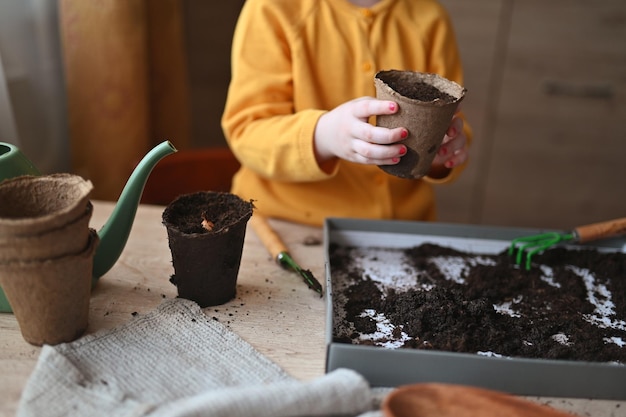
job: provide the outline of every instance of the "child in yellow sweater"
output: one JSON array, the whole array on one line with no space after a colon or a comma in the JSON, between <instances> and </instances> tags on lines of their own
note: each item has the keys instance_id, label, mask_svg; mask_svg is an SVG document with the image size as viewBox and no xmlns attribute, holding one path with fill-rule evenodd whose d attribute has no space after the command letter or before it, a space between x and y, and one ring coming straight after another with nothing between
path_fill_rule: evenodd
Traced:
<instances>
[{"instance_id":1,"label":"child in yellow sweater","mask_svg":"<svg viewBox=\"0 0 626 417\"><path fill-rule=\"evenodd\" d=\"M407 136L406 128L387 129L368 123L373 116L397 112L397 103L375 99L374 76L379 70L396 69L435 73L462 84L461 64L454 34L447 13L436 0L246 0L235 30L232 49L232 77L222 122L227 142L243 166L234 178L232 192L245 199L253 199L259 212L267 216L320 226L326 217L341 217L422 220L435 220L435 198L431 184L449 181L456 176L466 161L469 130L458 115L453 120L428 176L418 180L401 179L385 173L377 165L397 163L406 152L405 145L395 143Z\"/></svg>"}]
</instances>

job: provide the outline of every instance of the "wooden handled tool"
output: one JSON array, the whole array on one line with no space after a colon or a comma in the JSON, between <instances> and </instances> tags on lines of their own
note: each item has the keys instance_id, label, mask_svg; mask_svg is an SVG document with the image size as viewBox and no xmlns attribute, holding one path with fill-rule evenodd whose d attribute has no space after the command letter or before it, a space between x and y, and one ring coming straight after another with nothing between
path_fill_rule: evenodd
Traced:
<instances>
[{"instance_id":1,"label":"wooden handled tool","mask_svg":"<svg viewBox=\"0 0 626 417\"><path fill-rule=\"evenodd\" d=\"M618 236L626 234L626 217L623 218L576 227L573 231L578 242L587 242L598 239Z\"/></svg>"},{"instance_id":2,"label":"wooden handled tool","mask_svg":"<svg viewBox=\"0 0 626 417\"><path fill-rule=\"evenodd\" d=\"M283 242L278 234L273 230L265 217L255 212L249 222L257 235L269 252L272 257L278 264L287 269L291 269L300 275L308 286L323 296L322 286L318 280L314 277L310 270L305 270L298 265L291 257L286 246Z\"/></svg>"},{"instance_id":3,"label":"wooden handled tool","mask_svg":"<svg viewBox=\"0 0 626 417\"><path fill-rule=\"evenodd\" d=\"M564 233L553 232L516 238L512 242L509 248L509 254L512 255L516 254L516 263L521 265L524 254L526 255L525 268L530 269L532 256L560 242L567 242L582 243L605 238L614 237L626 234L626 217L612 220L581 226L579 226L568 232Z\"/></svg>"}]
</instances>

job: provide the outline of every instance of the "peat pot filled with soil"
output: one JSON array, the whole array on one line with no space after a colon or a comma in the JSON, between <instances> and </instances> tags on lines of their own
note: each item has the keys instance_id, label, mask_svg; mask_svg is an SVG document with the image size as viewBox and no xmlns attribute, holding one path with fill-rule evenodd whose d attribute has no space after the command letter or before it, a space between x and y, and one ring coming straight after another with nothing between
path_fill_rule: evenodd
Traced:
<instances>
[{"instance_id":1,"label":"peat pot filled with soil","mask_svg":"<svg viewBox=\"0 0 626 417\"><path fill-rule=\"evenodd\" d=\"M396 101L399 110L394 114L377 116L376 121L377 125L388 128L405 127L408 131L408 137L401 142L407 147L407 154L403 156L398 164L379 166L387 173L403 178L411 179L420 178L427 175L453 117L467 90L458 84L435 74L395 70L379 71L374 78L377 99Z\"/></svg>"},{"instance_id":2,"label":"peat pot filled with soil","mask_svg":"<svg viewBox=\"0 0 626 417\"><path fill-rule=\"evenodd\" d=\"M253 204L233 194L207 191L180 196L168 205L161 216L167 230L174 271L170 280L177 288L179 296L196 302L202 307L224 304L236 296L236 284L243 248L247 222L252 215Z\"/></svg>"}]
</instances>

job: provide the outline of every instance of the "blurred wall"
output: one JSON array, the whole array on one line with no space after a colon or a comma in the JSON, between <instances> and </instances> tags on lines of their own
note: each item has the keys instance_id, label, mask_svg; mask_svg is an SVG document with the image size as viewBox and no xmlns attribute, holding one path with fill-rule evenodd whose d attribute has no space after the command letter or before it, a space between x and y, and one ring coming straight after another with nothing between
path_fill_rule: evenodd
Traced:
<instances>
[{"instance_id":1,"label":"blurred wall","mask_svg":"<svg viewBox=\"0 0 626 417\"><path fill-rule=\"evenodd\" d=\"M68 103L68 115L72 154L72 169L78 174L92 181L94 186L93 198L116 201L135 166L152 147L165 140L170 140L180 150L188 146L189 128L188 85L182 31L181 0L101 0L96 2L80 0L60 0L60 24Z\"/></svg>"},{"instance_id":2,"label":"blurred wall","mask_svg":"<svg viewBox=\"0 0 626 417\"><path fill-rule=\"evenodd\" d=\"M26 156L33 161L42 173L66 172L70 169L65 87L63 83L63 72L60 41L58 30L58 9L56 0L3 0L0 4L0 141L11 143L19 146Z\"/></svg>"},{"instance_id":3,"label":"blurred wall","mask_svg":"<svg viewBox=\"0 0 626 417\"><path fill-rule=\"evenodd\" d=\"M440 217L441 221L546 228L570 229L576 226L626 216L626 165L623 161L626 150L626 135L623 129L626 112L626 3L620 0L593 2L582 0L477 0L440 0L448 9L456 29L465 70L468 93L462 105L476 133L468 169L457 183L437 188Z\"/></svg>"},{"instance_id":4,"label":"blurred wall","mask_svg":"<svg viewBox=\"0 0 626 417\"><path fill-rule=\"evenodd\" d=\"M214 146L227 146L224 137L221 127L221 117L225 103L230 76L230 52L232 37L235 25L244 0L230 0L217 3L203 0L183 0L185 27L185 47L188 52L187 61L190 86L191 124L191 142L193 147Z\"/></svg>"}]
</instances>

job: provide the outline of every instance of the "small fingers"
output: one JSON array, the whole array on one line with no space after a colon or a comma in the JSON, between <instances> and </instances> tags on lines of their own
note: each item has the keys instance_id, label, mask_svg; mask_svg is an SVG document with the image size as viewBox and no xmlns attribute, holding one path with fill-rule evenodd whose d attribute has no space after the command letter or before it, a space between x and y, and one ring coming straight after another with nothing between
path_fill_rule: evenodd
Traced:
<instances>
[{"instance_id":1,"label":"small fingers","mask_svg":"<svg viewBox=\"0 0 626 417\"><path fill-rule=\"evenodd\" d=\"M452 168L459 165L463 164L467 160L468 154L467 150L464 146L459 148L445 144L440 147L438 154L438 157L443 161L443 165L447 168ZM453 143L454 141L449 142Z\"/></svg>"},{"instance_id":2,"label":"small fingers","mask_svg":"<svg viewBox=\"0 0 626 417\"><path fill-rule=\"evenodd\" d=\"M460 128L460 130L453 135L455 136L446 136L441 146L438 151L436 159L437 163L441 164L447 168L452 168L465 162L468 156L467 139L462 129L462 124L453 124L450 129L456 129Z\"/></svg>"},{"instance_id":3,"label":"small fingers","mask_svg":"<svg viewBox=\"0 0 626 417\"><path fill-rule=\"evenodd\" d=\"M393 101L375 99L370 97L365 97L354 101L353 102L354 106L352 111L354 116L360 119L365 120L372 116L392 114L396 113L398 109L397 103Z\"/></svg>"},{"instance_id":4,"label":"small fingers","mask_svg":"<svg viewBox=\"0 0 626 417\"><path fill-rule=\"evenodd\" d=\"M354 151L352 161L363 164L384 165L390 165L397 164L400 160L401 157L407 153L407 149L405 145L398 144L390 145L378 145L369 143L359 140L355 140L353 147Z\"/></svg>"},{"instance_id":5,"label":"small fingers","mask_svg":"<svg viewBox=\"0 0 626 417\"><path fill-rule=\"evenodd\" d=\"M449 159L448 159L444 165L448 168L453 168L462 164L467 160L468 154L466 151L462 150L456 150L453 154L453 156Z\"/></svg>"},{"instance_id":6,"label":"small fingers","mask_svg":"<svg viewBox=\"0 0 626 417\"><path fill-rule=\"evenodd\" d=\"M446 137L444 140L444 142L459 135L463 130L463 126L464 126L463 120L459 117L454 117L449 127L446 132Z\"/></svg>"},{"instance_id":7,"label":"small fingers","mask_svg":"<svg viewBox=\"0 0 626 417\"><path fill-rule=\"evenodd\" d=\"M407 138L409 134L408 129L401 127L391 129L372 125L367 123L354 124L352 133L353 137L372 144L389 145L400 141Z\"/></svg>"}]
</instances>

